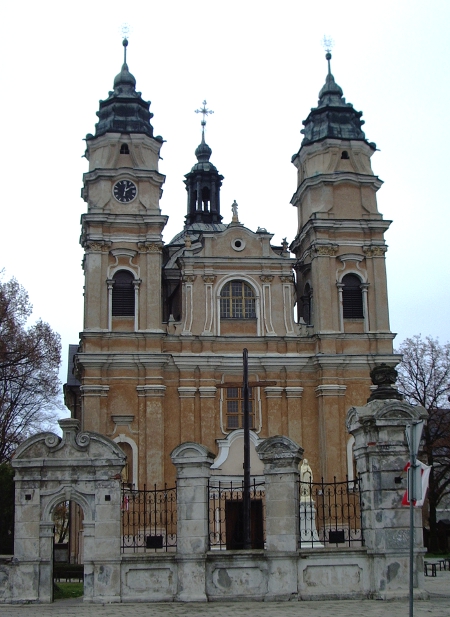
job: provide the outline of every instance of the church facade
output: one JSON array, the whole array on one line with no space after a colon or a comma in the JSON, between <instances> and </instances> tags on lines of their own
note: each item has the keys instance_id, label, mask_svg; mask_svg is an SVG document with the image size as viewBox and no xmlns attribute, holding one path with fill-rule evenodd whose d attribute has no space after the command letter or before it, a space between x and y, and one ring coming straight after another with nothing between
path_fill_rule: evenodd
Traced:
<instances>
[{"instance_id":1,"label":"church facade","mask_svg":"<svg viewBox=\"0 0 450 617\"><path fill-rule=\"evenodd\" d=\"M214 473L228 479L242 475L242 351L248 349L250 382L271 382L251 388L251 463L253 476L263 473L254 449L261 439L285 434L303 447L315 477L329 480L353 475L352 444L344 426L348 407L364 405L370 395L370 370L377 364L395 365L388 314L384 233L390 225L377 210L376 193L382 182L373 174L370 160L375 148L362 131L361 113L347 103L329 68L317 105L304 121L303 142L292 160L298 171L297 187L291 202L298 212L298 231L290 245L273 246L271 234L263 227L251 231L240 223L237 204L233 204L231 223L225 223L221 212L220 193L223 177L210 160L212 153L203 136L195 154L198 161L186 175L187 213L178 233L169 243L162 240L167 219L161 198L165 178L157 169L163 138L154 135L148 101L144 102L125 61L106 100L100 102L95 134L86 136L88 167L82 191L88 209L82 216L80 241L84 250L85 296L83 328L74 358L79 385L65 385L66 402L85 430L100 432L116 441L128 457L123 481L134 487L172 484L176 475L169 453L182 442L200 442L216 454Z\"/></svg>"}]
</instances>

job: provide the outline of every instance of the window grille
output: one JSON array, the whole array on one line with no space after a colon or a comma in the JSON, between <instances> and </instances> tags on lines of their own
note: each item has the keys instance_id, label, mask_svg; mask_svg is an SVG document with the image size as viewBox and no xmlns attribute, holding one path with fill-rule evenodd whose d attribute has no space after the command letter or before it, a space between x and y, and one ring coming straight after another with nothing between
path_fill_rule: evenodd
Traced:
<instances>
[{"instance_id":1,"label":"window grille","mask_svg":"<svg viewBox=\"0 0 450 617\"><path fill-rule=\"evenodd\" d=\"M349 274L343 277L342 282L344 286L342 290L343 308L343 318L364 318L362 293L361 286L361 281L357 275Z\"/></svg>"},{"instance_id":2,"label":"window grille","mask_svg":"<svg viewBox=\"0 0 450 617\"><path fill-rule=\"evenodd\" d=\"M227 429L232 430L243 428L243 407L244 403L243 396L243 388L235 387L231 387L225 389L226 395L226 421ZM254 428L254 403L253 399L252 388L249 388L249 419L250 429Z\"/></svg>"},{"instance_id":3,"label":"window grille","mask_svg":"<svg viewBox=\"0 0 450 617\"><path fill-rule=\"evenodd\" d=\"M133 275L129 271L121 270L116 273L113 278L114 283L112 291L112 316L135 316L135 292L133 283L134 279Z\"/></svg>"},{"instance_id":4,"label":"window grille","mask_svg":"<svg viewBox=\"0 0 450 617\"><path fill-rule=\"evenodd\" d=\"M252 288L246 283L238 280L227 283L223 288L221 292L220 302L221 312L221 318L240 319L256 319L255 298Z\"/></svg>"}]
</instances>

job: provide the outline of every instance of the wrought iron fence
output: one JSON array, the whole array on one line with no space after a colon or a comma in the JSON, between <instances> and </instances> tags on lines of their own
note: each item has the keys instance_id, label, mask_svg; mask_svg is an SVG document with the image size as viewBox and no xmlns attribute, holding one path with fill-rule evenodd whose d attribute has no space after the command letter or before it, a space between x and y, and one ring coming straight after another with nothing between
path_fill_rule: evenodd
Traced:
<instances>
[{"instance_id":1,"label":"wrought iron fence","mask_svg":"<svg viewBox=\"0 0 450 617\"><path fill-rule=\"evenodd\" d=\"M121 548L122 553L141 552L164 552L176 550L177 536L177 487L157 489L155 484L153 489L147 489L145 485L143 490L133 490L123 487L122 492L122 525Z\"/></svg>"},{"instance_id":2,"label":"wrought iron fence","mask_svg":"<svg viewBox=\"0 0 450 617\"><path fill-rule=\"evenodd\" d=\"M209 481L209 546L211 550L219 549L235 550L242 549L244 544L243 521L243 497L244 485L243 481L231 482L222 482L212 477ZM265 536L265 494L264 483L257 483L255 478L252 478L250 489L251 531L251 548L264 548Z\"/></svg>"},{"instance_id":3,"label":"wrought iron fence","mask_svg":"<svg viewBox=\"0 0 450 617\"><path fill-rule=\"evenodd\" d=\"M361 517L361 506L360 479L337 482L335 477L333 482L322 482L316 483L299 481L300 527L300 547L306 548L310 547L333 546L343 545L352 547L365 545Z\"/></svg>"}]
</instances>

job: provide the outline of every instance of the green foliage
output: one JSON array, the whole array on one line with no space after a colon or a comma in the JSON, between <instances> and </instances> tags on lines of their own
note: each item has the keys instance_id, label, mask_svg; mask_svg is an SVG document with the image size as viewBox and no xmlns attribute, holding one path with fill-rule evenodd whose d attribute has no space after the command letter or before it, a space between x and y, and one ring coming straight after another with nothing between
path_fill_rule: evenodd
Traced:
<instances>
[{"instance_id":1,"label":"green foliage","mask_svg":"<svg viewBox=\"0 0 450 617\"><path fill-rule=\"evenodd\" d=\"M12 555L14 551L14 471L9 463L0 464L0 495L2 496L0 500L0 554L5 555Z\"/></svg>"},{"instance_id":2,"label":"green foliage","mask_svg":"<svg viewBox=\"0 0 450 617\"><path fill-rule=\"evenodd\" d=\"M73 598L82 597L84 592L83 589L83 583L60 583L54 583L54 600L67 599Z\"/></svg>"}]
</instances>

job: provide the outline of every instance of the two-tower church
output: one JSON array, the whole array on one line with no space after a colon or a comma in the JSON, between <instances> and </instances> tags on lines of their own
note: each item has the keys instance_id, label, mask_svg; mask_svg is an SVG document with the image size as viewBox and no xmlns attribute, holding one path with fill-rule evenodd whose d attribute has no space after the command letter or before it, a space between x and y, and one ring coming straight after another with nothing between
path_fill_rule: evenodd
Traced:
<instances>
[{"instance_id":1,"label":"two-tower church","mask_svg":"<svg viewBox=\"0 0 450 617\"><path fill-rule=\"evenodd\" d=\"M329 68L318 102L305 119L300 150L291 158L298 171L297 187L291 202L298 212L298 231L291 244L271 245L272 236L263 226L253 231L241 225L236 203L230 224L221 215L220 191L223 177L210 160L212 153L203 136L195 152L197 161L186 176L187 214L178 234L169 243L162 240L167 218L161 198L165 178L157 169L163 138L154 136L149 103L143 100L125 61L106 100L101 101L94 135L86 135L88 165L81 194L88 207L80 223L85 283L83 331L74 358L78 383L72 378L65 387L66 403L85 429L102 433L116 441L128 456L123 481L136 487L173 482L175 472L169 453L183 441L201 442L216 454L213 472L227 478L242 474L243 448L242 413L242 350L249 349L249 380L276 383L251 389L251 463L254 476L263 472L254 448L265 437L284 434L302 446L316 477L333 478L353 474L351 443L344 424L348 407L365 403L370 394L370 370L378 363L397 364L392 352L393 334L389 330L384 233L390 225L377 210L376 193L382 183L372 172L370 159L376 148L363 134L361 115L345 99Z\"/></svg>"}]
</instances>

